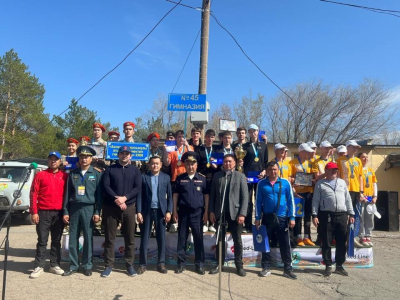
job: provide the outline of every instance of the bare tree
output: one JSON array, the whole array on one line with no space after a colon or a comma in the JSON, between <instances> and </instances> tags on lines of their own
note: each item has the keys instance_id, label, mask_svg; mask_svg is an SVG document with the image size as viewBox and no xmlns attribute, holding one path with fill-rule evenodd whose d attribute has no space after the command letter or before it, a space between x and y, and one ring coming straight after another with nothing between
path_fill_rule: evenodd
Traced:
<instances>
[{"instance_id":1,"label":"bare tree","mask_svg":"<svg viewBox=\"0 0 400 300\"><path fill-rule=\"evenodd\" d=\"M395 116L399 107L390 101L389 93L379 81L366 79L357 87L344 86L332 87L328 85L323 85L322 81L299 84L294 87L284 90L290 97L282 93L271 99L267 103L266 109L268 118L271 123L269 134L275 142L304 142L310 140L318 142L327 139L334 143L342 143L350 139L366 139L374 136L393 126L396 120Z\"/></svg>"},{"instance_id":2,"label":"bare tree","mask_svg":"<svg viewBox=\"0 0 400 300\"><path fill-rule=\"evenodd\" d=\"M265 96L258 93L255 99L250 89L248 96L243 96L240 102L235 101L233 108L234 115L239 126L243 126L247 128L251 124L257 124L260 128L265 128L267 125L266 113L264 109L265 100Z\"/></svg>"}]
</instances>

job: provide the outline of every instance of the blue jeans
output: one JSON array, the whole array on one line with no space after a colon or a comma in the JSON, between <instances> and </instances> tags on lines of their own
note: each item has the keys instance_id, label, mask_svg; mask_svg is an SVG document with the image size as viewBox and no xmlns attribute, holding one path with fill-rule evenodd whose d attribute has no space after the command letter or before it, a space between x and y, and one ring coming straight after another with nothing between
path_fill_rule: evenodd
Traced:
<instances>
[{"instance_id":1,"label":"blue jeans","mask_svg":"<svg viewBox=\"0 0 400 300\"><path fill-rule=\"evenodd\" d=\"M154 222L156 231L156 238L158 249L158 266L165 264L165 230L166 224L161 209L152 209L145 215L143 215L143 223L140 228L141 232L140 257L139 262L140 266L147 266L147 250L153 222Z\"/></svg>"}]
</instances>

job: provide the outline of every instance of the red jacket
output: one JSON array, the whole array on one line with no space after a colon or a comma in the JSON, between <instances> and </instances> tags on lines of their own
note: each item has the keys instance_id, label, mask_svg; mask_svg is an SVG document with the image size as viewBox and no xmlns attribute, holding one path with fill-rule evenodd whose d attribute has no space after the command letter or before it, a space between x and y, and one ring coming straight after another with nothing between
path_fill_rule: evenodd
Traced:
<instances>
[{"instance_id":1,"label":"red jacket","mask_svg":"<svg viewBox=\"0 0 400 300\"><path fill-rule=\"evenodd\" d=\"M50 168L48 169L37 173L33 181L30 192L30 214L37 214L39 210L62 210L63 205L63 201L64 191L67 179L68 178L68 174L60 170L55 174Z\"/></svg>"}]
</instances>

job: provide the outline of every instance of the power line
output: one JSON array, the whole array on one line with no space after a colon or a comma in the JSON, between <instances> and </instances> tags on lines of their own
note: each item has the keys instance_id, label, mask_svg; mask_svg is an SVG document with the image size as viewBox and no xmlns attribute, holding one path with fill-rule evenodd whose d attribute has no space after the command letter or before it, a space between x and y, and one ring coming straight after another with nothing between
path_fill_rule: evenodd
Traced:
<instances>
[{"instance_id":1,"label":"power line","mask_svg":"<svg viewBox=\"0 0 400 300\"><path fill-rule=\"evenodd\" d=\"M103 80L110 74L114 71L132 54L148 37L158 26L178 5L182 2L182 0L178 0L180 1L176 3L176 5L171 8L156 24L146 35L117 65L109 71L103 76L93 85L76 100L77 103L87 94ZM40 128L39 129L36 133L42 132L41 131L55 120L55 117L58 117L62 115L69 110L69 107L63 111L59 114L53 117L50 121Z\"/></svg>"},{"instance_id":2,"label":"power line","mask_svg":"<svg viewBox=\"0 0 400 300\"><path fill-rule=\"evenodd\" d=\"M321 0L319 1L323 2L340 5L363 9L378 13L382 13L390 15L397 17L400 17L400 16L395 13L400 13L400 11L396 10L391 10L376 8L363 6L345 3L333 1L325 0Z\"/></svg>"},{"instance_id":3,"label":"power line","mask_svg":"<svg viewBox=\"0 0 400 300\"><path fill-rule=\"evenodd\" d=\"M182 68L180 73L174 86L172 90L172 94L173 93L178 83L178 81L179 81L185 67L191 54L194 47L198 39L199 35L201 31L201 29L200 29L192 46L190 51Z\"/></svg>"},{"instance_id":4,"label":"power line","mask_svg":"<svg viewBox=\"0 0 400 300\"><path fill-rule=\"evenodd\" d=\"M182 6L196 10L201 11L202 11L202 8L200 7L195 7L183 4L181 4L177 2L169 0L166 0L166 1L177 4L181 6Z\"/></svg>"},{"instance_id":5,"label":"power line","mask_svg":"<svg viewBox=\"0 0 400 300\"><path fill-rule=\"evenodd\" d=\"M319 0L322 2L326 2L341 5L355 7L357 8L370 9L381 11L389 12L400 13L400 11L398 10L390 10L377 8L362 6L351 4L350 4L339 2L327 0Z\"/></svg>"},{"instance_id":6,"label":"power line","mask_svg":"<svg viewBox=\"0 0 400 300\"><path fill-rule=\"evenodd\" d=\"M310 117L312 117L312 115L306 111L295 102L291 96L287 93L274 81L250 58L236 39L219 21L211 11L210 14L214 19L219 26L225 31L226 31L240 49L241 51L245 56L262 74L276 87L285 95L290 99L293 104L294 105L305 114ZM319 123L326 127L327 125L321 121L317 120ZM331 130L337 132L337 133L341 133L341 132L332 128Z\"/></svg>"}]
</instances>

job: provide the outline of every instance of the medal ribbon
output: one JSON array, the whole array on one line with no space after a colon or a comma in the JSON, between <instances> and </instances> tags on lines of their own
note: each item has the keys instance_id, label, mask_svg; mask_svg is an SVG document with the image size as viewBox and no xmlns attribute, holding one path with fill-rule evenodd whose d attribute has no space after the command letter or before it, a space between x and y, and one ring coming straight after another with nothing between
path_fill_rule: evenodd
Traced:
<instances>
[{"instance_id":1,"label":"medal ribbon","mask_svg":"<svg viewBox=\"0 0 400 300\"><path fill-rule=\"evenodd\" d=\"M154 153L150 152L150 157L152 157L158 155L158 150Z\"/></svg>"},{"instance_id":2,"label":"medal ribbon","mask_svg":"<svg viewBox=\"0 0 400 300\"><path fill-rule=\"evenodd\" d=\"M302 168L304 173L307 173L306 170L303 165L300 159L300 157L298 157L298 162L299 160L300 165Z\"/></svg>"},{"instance_id":3,"label":"medal ribbon","mask_svg":"<svg viewBox=\"0 0 400 300\"><path fill-rule=\"evenodd\" d=\"M252 142L252 147L254 151L256 159L257 157L258 159L258 150L255 149L257 148L255 148L253 143Z\"/></svg>"},{"instance_id":4,"label":"medal ribbon","mask_svg":"<svg viewBox=\"0 0 400 300\"><path fill-rule=\"evenodd\" d=\"M278 161L276 157L275 160L277 162L280 172L281 177L283 177L283 171L282 170L283 168Z\"/></svg>"},{"instance_id":5,"label":"medal ribbon","mask_svg":"<svg viewBox=\"0 0 400 300\"><path fill-rule=\"evenodd\" d=\"M368 169L366 173L364 171L363 173L366 180L366 185L369 186L369 182Z\"/></svg>"},{"instance_id":6,"label":"medal ribbon","mask_svg":"<svg viewBox=\"0 0 400 300\"><path fill-rule=\"evenodd\" d=\"M347 154L347 156L349 159L348 161L350 168L352 177L354 177L354 162L353 164L349 163L351 162L351 158L349 158L349 157Z\"/></svg>"},{"instance_id":7,"label":"medal ribbon","mask_svg":"<svg viewBox=\"0 0 400 300\"><path fill-rule=\"evenodd\" d=\"M205 149L207 161L208 165L210 163L210 159L212 152L212 147L210 147L210 151L209 154L206 146Z\"/></svg>"},{"instance_id":8,"label":"medal ribbon","mask_svg":"<svg viewBox=\"0 0 400 300\"><path fill-rule=\"evenodd\" d=\"M232 149L230 148L228 153L224 147L224 151L225 155L228 154L232 154Z\"/></svg>"},{"instance_id":9,"label":"medal ribbon","mask_svg":"<svg viewBox=\"0 0 400 300\"><path fill-rule=\"evenodd\" d=\"M177 149L178 161L181 161L181 158L183 154L184 150L184 146L183 145L182 150L179 154L179 149Z\"/></svg>"}]
</instances>

